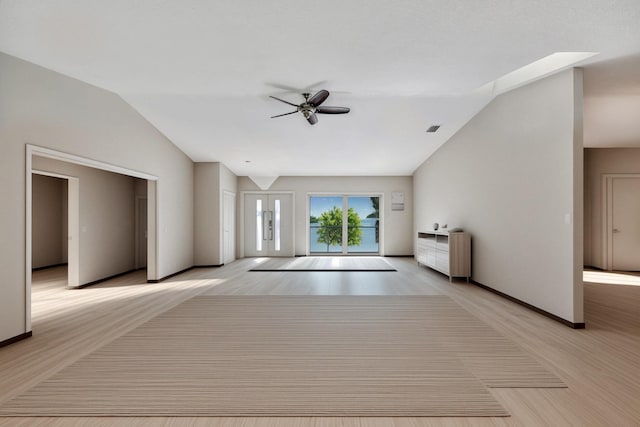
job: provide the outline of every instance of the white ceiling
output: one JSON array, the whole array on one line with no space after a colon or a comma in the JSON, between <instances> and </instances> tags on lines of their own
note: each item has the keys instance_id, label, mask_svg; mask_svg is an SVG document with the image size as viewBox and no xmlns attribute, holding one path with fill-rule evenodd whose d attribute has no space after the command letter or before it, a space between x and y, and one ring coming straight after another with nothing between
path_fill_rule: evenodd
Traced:
<instances>
[{"instance_id":1,"label":"white ceiling","mask_svg":"<svg viewBox=\"0 0 640 427\"><path fill-rule=\"evenodd\" d=\"M624 59L640 55L640 0L484 0L326 0L321 2L245 0L228 1L196 0L47 0L0 0L0 50L119 94L195 161L221 161L238 175L263 176L302 175L408 175L489 101L495 93L479 89L504 75L555 52L600 52L579 64L594 72L589 77L590 87L605 89L596 82L629 80L628 84L637 88L637 63ZM349 115L319 115L319 123L311 127L299 113L272 120L269 116L292 111L290 107L267 97L271 94L299 104L301 96L282 87L317 90L322 88L333 92L325 104L351 107ZM432 124L443 125L437 133L428 135L425 131ZM611 78L611 70L617 66L625 77Z\"/></svg>"}]
</instances>

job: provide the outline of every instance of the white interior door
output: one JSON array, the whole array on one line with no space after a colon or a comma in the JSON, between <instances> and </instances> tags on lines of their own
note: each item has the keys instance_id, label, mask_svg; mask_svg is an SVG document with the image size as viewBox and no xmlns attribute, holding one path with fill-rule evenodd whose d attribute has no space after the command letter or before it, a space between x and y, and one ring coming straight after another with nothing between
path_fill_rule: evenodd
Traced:
<instances>
[{"instance_id":1,"label":"white interior door","mask_svg":"<svg viewBox=\"0 0 640 427\"><path fill-rule=\"evenodd\" d=\"M235 258L235 194L227 192L225 191L223 205L224 203L223 218L223 249L224 251L223 256L223 262L226 264L233 262Z\"/></svg>"},{"instance_id":2,"label":"white interior door","mask_svg":"<svg viewBox=\"0 0 640 427\"><path fill-rule=\"evenodd\" d=\"M612 266L613 270L640 271L640 178L614 178L612 185L612 216L611 220Z\"/></svg>"},{"instance_id":3,"label":"white interior door","mask_svg":"<svg viewBox=\"0 0 640 427\"><path fill-rule=\"evenodd\" d=\"M278 257L289 257L294 256L293 225L293 198L291 194L263 194L254 193L245 195L244 208L244 252L247 257L265 256Z\"/></svg>"}]
</instances>

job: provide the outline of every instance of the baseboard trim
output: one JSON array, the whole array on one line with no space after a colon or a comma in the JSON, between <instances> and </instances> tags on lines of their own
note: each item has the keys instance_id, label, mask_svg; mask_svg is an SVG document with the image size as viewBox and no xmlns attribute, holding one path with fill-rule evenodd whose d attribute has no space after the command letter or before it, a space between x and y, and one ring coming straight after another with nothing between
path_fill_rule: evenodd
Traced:
<instances>
[{"instance_id":1,"label":"baseboard trim","mask_svg":"<svg viewBox=\"0 0 640 427\"><path fill-rule=\"evenodd\" d=\"M519 299L509 295L476 281L472 279L469 282L479 287L489 291L500 296L525 307L535 312L558 322L564 325L574 329L585 329L585 323L575 323L562 318L554 314L539 308Z\"/></svg>"},{"instance_id":2,"label":"baseboard trim","mask_svg":"<svg viewBox=\"0 0 640 427\"><path fill-rule=\"evenodd\" d=\"M151 279L147 280L147 283L159 283L163 281L167 280L178 275L189 271L194 268L197 268L194 266L192 266L176 272L166 276L159 279Z\"/></svg>"},{"instance_id":3,"label":"baseboard trim","mask_svg":"<svg viewBox=\"0 0 640 427\"><path fill-rule=\"evenodd\" d=\"M32 331L27 332L8 339L1 341L0 342L0 348L4 347L17 342L23 340L32 336Z\"/></svg>"},{"instance_id":4,"label":"baseboard trim","mask_svg":"<svg viewBox=\"0 0 640 427\"><path fill-rule=\"evenodd\" d=\"M116 274L100 279L84 284L77 286L70 286L69 289L80 289L84 288L104 282L112 279L132 273L139 270L140 269L133 269L120 273Z\"/></svg>"},{"instance_id":5,"label":"baseboard trim","mask_svg":"<svg viewBox=\"0 0 640 427\"><path fill-rule=\"evenodd\" d=\"M221 267L225 265L223 262L222 264L208 265L195 265L191 268L217 268Z\"/></svg>"},{"instance_id":6,"label":"baseboard trim","mask_svg":"<svg viewBox=\"0 0 640 427\"><path fill-rule=\"evenodd\" d=\"M60 263L58 264L57 264L46 266L32 268L32 272L52 268L66 266L68 266L68 263Z\"/></svg>"},{"instance_id":7,"label":"baseboard trim","mask_svg":"<svg viewBox=\"0 0 640 427\"><path fill-rule=\"evenodd\" d=\"M384 255L365 253L361 254L355 253L344 255L345 256L369 256L374 257L379 256L385 258L414 258L414 255ZM313 253L315 254L305 255L306 254L300 255L294 255L294 257L321 256L344 256L342 253Z\"/></svg>"}]
</instances>

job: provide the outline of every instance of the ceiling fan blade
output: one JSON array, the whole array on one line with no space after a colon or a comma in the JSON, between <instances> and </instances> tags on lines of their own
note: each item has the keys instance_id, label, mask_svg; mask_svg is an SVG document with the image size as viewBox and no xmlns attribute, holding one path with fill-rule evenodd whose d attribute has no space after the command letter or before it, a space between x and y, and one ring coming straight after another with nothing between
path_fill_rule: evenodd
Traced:
<instances>
[{"instance_id":1,"label":"ceiling fan blade","mask_svg":"<svg viewBox=\"0 0 640 427\"><path fill-rule=\"evenodd\" d=\"M302 93L308 93L312 92L314 88L321 86L325 86L327 83L326 79L322 81L319 81L306 86L296 87L275 82L265 82L266 85L286 92L299 94Z\"/></svg>"},{"instance_id":2,"label":"ceiling fan blade","mask_svg":"<svg viewBox=\"0 0 640 427\"><path fill-rule=\"evenodd\" d=\"M269 97L275 99L279 101L295 107L298 107L298 105L281 99L273 96L271 96Z\"/></svg>"},{"instance_id":3,"label":"ceiling fan blade","mask_svg":"<svg viewBox=\"0 0 640 427\"><path fill-rule=\"evenodd\" d=\"M292 112L291 112L278 115L274 116L271 116L271 118L275 118L284 116L297 113L298 112L297 110Z\"/></svg>"},{"instance_id":4,"label":"ceiling fan blade","mask_svg":"<svg viewBox=\"0 0 640 427\"><path fill-rule=\"evenodd\" d=\"M322 106L316 108L316 113L327 114L342 114L349 113L350 109L351 108L345 107L326 106L322 107Z\"/></svg>"},{"instance_id":5,"label":"ceiling fan blade","mask_svg":"<svg viewBox=\"0 0 640 427\"><path fill-rule=\"evenodd\" d=\"M274 88L293 93L301 93L301 89L295 87L282 84L269 82L265 82L265 84Z\"/></svg>"},{"instance_id":6,"label":"ceiling fan blade","mask_svg":"<svg viewBox=\"0 0 640 427\"><path fill-rule=\"evenodd\" d=\"M307 117L308 122L312 125L315 125L318 121L317 116L314 114L312 114Z\"/></svg>"},{"instance_id":7,"label":"ceiling fan blade","mask_svg":"<svg viewBox=\"0 0 640 427\"><path fill-rule=\"evenodd\" d=\"M320 90L310 98L308 99L308 103L312 105L317 107L325 101L329 95L329 92L326 90Z\"/></svg>"}]
</instances>

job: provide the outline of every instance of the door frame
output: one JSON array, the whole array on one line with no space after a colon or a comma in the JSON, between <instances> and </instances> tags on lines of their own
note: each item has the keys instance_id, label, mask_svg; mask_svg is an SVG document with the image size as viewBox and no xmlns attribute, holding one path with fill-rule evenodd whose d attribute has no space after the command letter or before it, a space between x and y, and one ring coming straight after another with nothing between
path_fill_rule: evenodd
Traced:
<instances>
[{"instance_id":1,"label":"door frame","mask_svg":"<svg viewBox=\"0 0 640 427\"><path fill-rule=\"evenodd\" d=\"M379 250L377 256L384 256L384 196L384 192L343 192L339 193L335 192L306 192L306 204L305 208L306 212L305 223L305 252L306 256L310 256L310 226L309 222L310 214L310 201L311 197L343 197L343 212L346 208L344 197L379 197L379 237L378 244ZM313 253L313 256L368 256L372 254L368 253L348 253L344 247L342 253ZM346 233L348 224L343 221L343 233Z\"/></svg>"},{"instance_id":2,"label":"door frame","mask_svg":"<svg viewBox=\"0 0 640 427\"><path fill-rule=\"evenodd\" d=\"M236 241L239 242L239 248L237 251L240 258L245 258L245 229L244 225L245 221L245 195L250 194L261 195L282 194L292 195L292 229L293 251L295 257L296 251L296 223L295 219L296 215L296 199L294 191L279 191L275 190L263 191L257 191L254 190L250 191L240 191L240 216L236 215L236 217L241 219L236 227L239 225L240 235Z\"/></svg>"},{"instance_id":3,"label":"door frame","mask_svg":"<svg viewBox=\"0 0 640 427\"><path fill-rule=\"evenodd\" d=\"M147 196L143 196L137 195L135 198L135 225L134 229L135 237L135 269L147 268L146 262L144 266L142 266L140 254L141 247L140 242L140 210L140 203L144 200L147 206L148 211L148 200ZM147 234L147 242L148 240L148 232L149 226L148 222L149 216L147 213L147 230L145 230ZM149 248L147 243L147 258L148 260L148 252Z\"/></svg>"},{"instance_id":4,"label":"door frame","mask_svg":"<svg viewBox=\"0 0 640 427\"><path fill-rule=\"evenodd\" d=\"M604 267L608 271L612 271L613 267L613 235L612 231L613 213L613 179L640 179L640 174L629 174L617 173L615 174L602 174L602 195L601 199L602 205L601 225L602 239L602 258Z\"/></svg>"},{"instance_id":5,"label":"door frame","mask_svg":"<svg viewBox=\"0 0 640 427\"><path fill-rule=\"evenodd\" d=\"M221 248L222 258L221 260L222 264L226 264L228 259L232 258L230 262L235 261L237 252L236 248L237 244L236 233L237 226L236 224L237 220L236 207L236 193L228 190L224 190L222 198L222 214L221 229L222 235L221 244L222 242ZM231 228L231 232L230 239L233 243L233 248L234 248L232 257L229 257L226 250L226 235L225 231L226 215L226 197L231 197L233 201L232 205L233 207L233 215L234 227Z\"/></svg>"}]
</instances>

